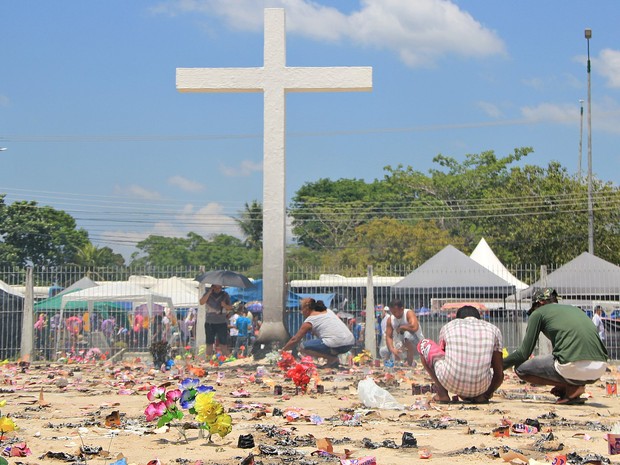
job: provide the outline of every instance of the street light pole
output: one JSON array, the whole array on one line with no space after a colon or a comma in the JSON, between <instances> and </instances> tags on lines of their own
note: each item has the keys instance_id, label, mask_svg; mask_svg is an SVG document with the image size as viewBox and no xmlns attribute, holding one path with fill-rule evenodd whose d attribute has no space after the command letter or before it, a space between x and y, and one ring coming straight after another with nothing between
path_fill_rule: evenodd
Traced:
<instances>
[{"instance_id":1,"label":"street light pole","mask_svg":"<svg viewBox=\"0 0 620 465\"><path fill-rule=\"evenodd\" d=\"M588 171L587 179L588 187L588 250L590 254L594 254L594 219L592 197L592 141L591 118L591 73L590 50L589 41L592 36L592 29L585 29L585 37L587 41L587 84L588 88L587 92L588 104Z\"/></svg>"},{"instance_id":2,"label":"street light pole","mask_svg":"<svg viewBox=\"0 0 620 465\"><path fill-rule=\"evenodd\" d=\"M580 134L579 145L578 168L578 179L581 183L582 177L582 151L583 128L584 100L580 98Z\"/></svg>"}]
</instances>

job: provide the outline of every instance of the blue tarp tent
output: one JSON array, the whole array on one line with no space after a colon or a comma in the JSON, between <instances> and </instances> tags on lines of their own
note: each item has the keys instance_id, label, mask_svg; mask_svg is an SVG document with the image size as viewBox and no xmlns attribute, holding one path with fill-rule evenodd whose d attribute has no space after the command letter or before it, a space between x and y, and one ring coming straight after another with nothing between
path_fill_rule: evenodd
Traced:
<instances>
[{"instance_id":1,"label":"blue tarp tent","mask_svg":"<svg viewBox=\"0 0 620 465\"><path fill-rule=\"evenodd\" d=\"M299 293L295 294L301 299L306 298L312 298L316 300L322 300L326 307L330 308L333 300L335 296L335 293Z\"/></svg>"},{"instance_id":2,"label":"blue tarp tent","mask_svg":"<svg viewBox=\"0 0 620 465\"><path fill-rule=\"evenodd\" d=\"M244 302L259 301L263 300L263 280L255 280L254 283L255 287L251 288L246 288L232 287L226 288L226 292L230 295L232 302L239 301ZM297 295L289 291L287 297L286 304L286 308L299 308L301 298Z\"/></svg>"}]
</instances>

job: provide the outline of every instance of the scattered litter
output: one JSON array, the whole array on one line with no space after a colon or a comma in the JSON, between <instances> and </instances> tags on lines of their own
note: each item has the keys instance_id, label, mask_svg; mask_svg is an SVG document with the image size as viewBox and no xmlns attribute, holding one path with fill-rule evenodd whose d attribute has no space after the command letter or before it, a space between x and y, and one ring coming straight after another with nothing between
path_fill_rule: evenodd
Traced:
<instances>
[{"instance_id":1,"label":"scattered litter","mask_svg":"<svg viewBox=\"0 0 620 465\"><path fill-rule=\"evenodd\" d=\"M359 398L366 407L375 408L399 410L404 410L404 405L398 403L392 395L386 390L378 386L372 378L368 377L366 379L359 381L357 390Z\"/></svg>"},{"instance_id":2,"label":"scattered litter","mask_svg":"<svg viewBox=\"0 0 620 465\"><path fill-rule=\"evenodd\" d=\"M417 440L414 436L413 433L407 432L403 432L401 446L403 448L417 448Z\"/></svg>"}]
</instances>

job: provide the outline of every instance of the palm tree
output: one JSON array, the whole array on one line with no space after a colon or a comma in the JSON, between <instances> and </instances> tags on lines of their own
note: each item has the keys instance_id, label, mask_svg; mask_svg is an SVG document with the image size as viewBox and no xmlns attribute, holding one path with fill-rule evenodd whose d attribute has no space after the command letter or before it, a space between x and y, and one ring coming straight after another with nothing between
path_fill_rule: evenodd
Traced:
<instances>
[{"instance_id":1,"label":"palm tree","mask_svg":"<svg viewBox=\"0 0 620 465\"><path fill-rule=\"evenodd\" d=\"M244 243L248 248L260 250L262 249L263 226L263 211L262 204L256 200L253 200L251 204L245 203L244 210L240 212L240 218L235 219L245 237Z\"/></svg>"}]
</instances>

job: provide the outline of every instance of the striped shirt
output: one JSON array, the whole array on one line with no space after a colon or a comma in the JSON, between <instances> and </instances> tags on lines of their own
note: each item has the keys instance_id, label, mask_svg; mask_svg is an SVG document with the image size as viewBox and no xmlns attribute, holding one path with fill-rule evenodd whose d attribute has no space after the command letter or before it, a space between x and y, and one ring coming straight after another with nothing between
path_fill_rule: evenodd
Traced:
<instances>
[{"instance_id":1,"label":"striped shirt","mask_svg":"<svg viewBox=\"0 0 620 465\"><path fill-rule=\"evenodd\" d=\"M492 378L491 364L493 352L502 350L502 336L500 330L495 326L485 321L472 317L462 319L455 319L444 326L441 330L439 336L439 345L445 349L445 357L436 361L434 365L435 372L439 381L448 391L465 398L475 397L481 395L489 388Z\"/></svg>"}]
</instances>

